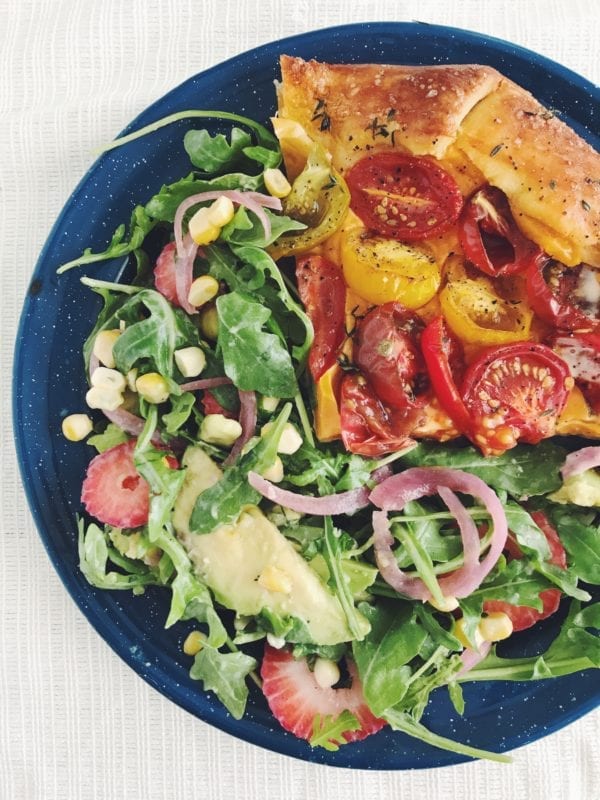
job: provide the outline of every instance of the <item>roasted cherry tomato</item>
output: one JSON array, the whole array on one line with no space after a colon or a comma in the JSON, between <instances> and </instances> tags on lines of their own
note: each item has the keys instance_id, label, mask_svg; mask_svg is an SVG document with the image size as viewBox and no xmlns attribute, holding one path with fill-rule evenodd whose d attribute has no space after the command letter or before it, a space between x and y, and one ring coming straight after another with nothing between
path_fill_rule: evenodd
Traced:
<instances>
[{"instance_id":1,"label":"roasted cherry tomato","mask_svg":"<svg viewBox=\"0 0 600 800\"><path fill-rule=\"evenodd\" d=\"M484 602L483 609L485 613L498 612L504 612L510 617L513 624L513 631L520 631L530 627L540 620L544 619L557 611L562 594L560 590L552 588L540 592L543 608L539 611L533 608L525 606L516 606L503 601L492 600ZM530 514L546 537L550 548L550 563L551 563L565 570L567 566L565 550L556 531L543 512L539 511ZM506 550L511 558L522 558L523 554L516 542L509 537Z\"/></svg>"},{"instance_id":2,"label":"roasted cherry tomato","mask_svg":"<svg viewBox=\"0 0 600 800\"><path fill-rule=\"evenodd\" d=\"M377 396L363 376L356 373L347 373L342 380L340 402L341 435L344 446L348 451L368 457L376 457L402 449L411 441L405 430L410 430L414 425L410 411L405 415L401 412L386 407Z\"/></svg>"},{"instance_id":3,"label":"roasted cherry tomato","mask_svg":"<svg viewBox=\"0 0 600 800\"><path fill-rule=\"evenodd\" d=\"M514 446L518 440L534 444L554 433L556 421L566 402L569 390L574 385L566 363L547 346L532 342L523 342L492 349L484 353L469 366L464 378L462 392L464 402L472 418L472 438L485 454L498 454Z\"/></svg>"},{"instance_id":4,"label":"roasted cherry tomato","mask_svg":"<svg viewBox=\"0 0 600 800\"><path fill-rule=\"evenodd\" d=\"M338 350L345 338L345 303L346 289L342 272L334 263L319 255L312 255L296 259L296 275L299 293L314 328L314 337L309 356L308 363L311 374L315 383L335 362Z\"/></svg>"},{"instance_id":5,"label":"roasted cherry tomato","mask_svg":"<svg viewBox=\"0 0 600 800\"><path fill-rule=\"evenodd\" d=\"M421 355L418 341L424 325L418 316L398 303L392 302L374 308L359 322L354 341L354 362L369 382L374 392L381 401L395 408L404 409L418 407L419 397L428 384L426 369Z\"/></svg>"},{"instance_id":6,"label":"roasted cherry tomato","mask_svg":"<svg viewBox=\"0 0 600 800\"><path fill-rule=\"evenodd\" d=\"M543 255L533 261L527 272L527 290L530 305L541 319L559 330L575 331L579 333L596 331L600 330L600 272L585 264L574 267L568 267L547 256Z\"/></svg>"},{"instance_id":7,"label":"roasted cherry tomato","mask_svg":"<svg viewBox=\"0 0 600 800\"><path fill-rule=\"evenodd\" d=\"M421 349L428 371L431 384L438 401L460 431L466 434L471 430L471 418L456 384L461 382L464 363L461 345L449 330L444 321L443 317L438 316L427 325L421 337Z\"/></svg>"},{"instance_id":8,"label":"roasted cherry tomato","mask_svg":"<svg viewBox=\"0 0 600 800\"><path fill-rule=\"evenodd\" d=\"M499 345L529 339L533 314L527 303L517 302L501 297L490 279L482 276L473 279L468 276L458 257L451 256L445 267L447 282L439 295L440 305L447 323L455 335L463 342L483 346Z\"/></svg>"},{"instance_id":9,"label":"roasted cherry tomato","mask_svg":"<svg viewBox=\"0 0 600 800\"><path fill-rule=\"evenodd\" d=\"M457 221L463 202L462 195L454 179L429 157L418 157L392 153L380 153L364 158L353 166L345 177L351 193L351 208L369 229L375 230L384 237L408 241L416 241L434 237L449 229Z\"/></svg>"},{"instance_id":10,"label":"roasted cherry tomato","mask_svg":"<svg viewBox=\"0 0 600 800\"><path fill-rule=\"evenodd\" d=\"M572 377L582 392L591 409L596 414L600 414L600 334L594 333L589 334L563 335L556 335L551 342L552 349L566 362Z\"/></svg>"},{"instance_id":11,"label":"roasted cherry tomato","mask_svg":"<svg viewBox=\"0 0 600 800\"><path fill-rule=\"evenodd\" d=\"M464 206L459 219L458 228L460 242L466 259L483 272L494 277L514 274L525 270L541 252L538 246L525 237L518 228L512 214L506 195L499 189L488 186L475 192Z\"/></svg>"}]
</instances>

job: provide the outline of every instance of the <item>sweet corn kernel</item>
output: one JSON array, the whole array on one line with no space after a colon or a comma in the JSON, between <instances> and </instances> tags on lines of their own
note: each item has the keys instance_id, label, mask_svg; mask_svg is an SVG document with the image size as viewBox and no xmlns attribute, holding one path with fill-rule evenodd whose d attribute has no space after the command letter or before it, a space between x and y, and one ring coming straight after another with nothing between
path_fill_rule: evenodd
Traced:
<instances>
[{"instance_id":1,"label":"sweet corn kernel","mask_svg":"<svg viewBox=\"0 0 600 800\"><path fill-rule=\"evenodd\" d=\"M295 427L292 423L286 423L280 438L277 450L278 453L289 455L293 454L301 447L303 440ZM264 436L271 430L273 423L269 422L261 429L261 436Z\"/></svg>"},{"instance_id":2,"label":"sweet corn kernel","mask_svg":"<svg viewBox=\"0 0 600 800\"><path fill-rule=\"evenodd\" d=\"M269 645L275 649L282 649L286 643L284 637L278 637L270 632L266 634L266 638Z\"/></svg>"},{"instance_id":3,"label":"sweet corn kernel","mask_svg":"<svg viewBox=\"0 0 600 800\"><path fill-rule=\"evenodd\" d=\"M99 332L95 338L93 348L93 353L104 366L112 369L116 366L113 353L113 348L115 343L121 334L121 331L117 329L103 330Z\"/></svg>"},{"instance_id":4,"label":"sweet corn kernel","mask_svg":"<svg viewBox=\"0 0 600 800\"><path fill-rule=\"evenodd\" d=\"M167 381L158 373L152 372L140 376L136 381L136 388L139 394L148 402L154 404L159 404L166 401L170 395Z\"/></svg>"},{"instance_id":5,"label":"sweet corn kernel","mask_svg":"<svg viewBox=\"0 0 600 800\"><path fill-rule=\"evenodd\" d=\"M219 284L216 279L209 275L203 275L194 280L191 285L188 296L188 300L190 304L197 308L202 306L213 299L217 294L219 290Z\"/></svg>"},{"instance_id":6,"label":"sweet corn kernel","mask_svg":"<svg viewBox=\"0 0 600 800\"><path fill-rule=\"evenodd\" d=\"M273 168L269 168L264 171L263 176L265 187L272 196L279 198L285 198L291 191L291 185L281 170Z\"/></svg>"},{"instance_id":7,"label":"sweet corn kernel","mask_svg":"<svg viewBox=\"0 0 600 800\"><path fill-rule=\"evenodd\" d=\"M484 641L478 626L475 630L475 632L472 643L467 637L465 631L465 620L461 617L460 619L456 620L452 629L452 633L461 643L464 647L473 648L478 650Z\"/></svg>"},{"instance_id":8,"label":"sweet corn kernel","mask_svg":"<svg viewBox=\"0 0 600 800\"><path fill-rule=\"evenodd\" d=\"M481 619L478 629L484 641L491 642L500 641L509 637L513 632L513 624L511 618L503 612L491 612Z\"/></svg>"},{"instance_id":9,"label":"sweet corn kernel","mask_svg":"<svg viewBox=\"0 0 600 800\"><path fill-rule=\"evenodd\" d=\"M429 599L429 604L439 611L444 612L450 612L456 609L459 605L458 601L455 597L451 596L446 596L443 598L444 602L442 603L437 603L434 598Z\"/></svg>"},{"instance_id":10,"label":"sweet corn kernel","mask_svg":"<svg viewBox=\"0 0 600 800\"><path fill-rule=\"evenodd\" d=\"M186 638L183 645L183 652L189 656L195 656L203 647L205 639L205 635L199 631L193 630Z\"/></svg>"},{"instance_id":11,"label":"sweet corn kernel","mask_svg":"<svg viewBox=\"0 0 600 800\"><path fill-rule=\"evenodd\" d=\"M97 367L91 375L91 381L92 387L103 387L118 392L122 392L126 387L126 379L120 372L114 369L103 367Z\"/></svg>"},{"instance_id":12,"label":"sweet corn kernel","mask_svg":"<svg viewBox=\"0 0 600 800\"><path fill-rule=\"evenodd\" d=\"M98 409L108 411L114 411L122 405L124 397L121 391L115 389L106 383L101 385L93 386L87 391L85 399L88 406L93 409Z\"/></svg>"},{"instance_id":13,"label":"sweet corn kernel","mask_svg":"<svg viewBox=\"0 0 600 800\"><path fill-rule=\"evenodd\" d=\"M201 374L206 365L206 357L204 352L200 347L191 346L174 351L174 356L176 364L181 373L185 377L196 377Z\"/></svg>"},{"instance_id":14,"label":"sweet corn kernel","mask_svg":"<svg viewBox=\"0 0 600 800\"><path fill-rule=\"evenodd\" d=\"M88 415L84 414L73 414L64 418L62 422L62 432L66 439L73 442L81 441L92 431L93 427L92 421Z\"/></svg>"},{"instance_id":15,"label":"sweet corn kernel","mask_svg":"<svg viewBox=\"0 0 600 800\"><path fill-rule=\"evenodd\" d=\"M316 683L322 688L329 688L336 684L340 679L340 671L336 662L328 659L318 657L315 662L313 673Z\"/></svg>"},{"instance_id":16,"label":"sweet corn kernel","mask_svg":"<svg viewBox=\"0 0 600 800\"><path fill-rule=\"evenodd\" d=\"M264 396L260 399L259 404L262 410L268 413L272 413L276 410L279 403L279 398L267 396Z\"/></svg>"},{"instance_id":17,"label":"sweet corn kernel","mask_svg":"<svg viewBox=\"0 0 600 800\"><path fill-rule=\"evenodd\" d=\"M201 312L199 321L200 329L204 337L212 342L218 338L218 313L215 306L212 305Z\"/></svg>"},{"instance_id":18,"label":"sweet corn kernel","mask_svg":"<svg viewBox=\"0 0 600 800\"><path fill-rule=\"evenodd\" d=\"M210 209L206 207L202 207L196 212L190 220L188 228L190 235L195 243L200 246L208 245L216 240L220 236L221 228L213 223L210 218Z\"/></svg>"},{"instance_id":19,"label":"sweet corn kernel","mask_svg":"<svg viewBox=\"0 0 600 800\"><path fill-rule=\"evenodd\" d=\"M229 447L238 439L242 432L242 427L237 420L227 418L221 414L209 414L203 420L200 426L199 437L207 443Z\"/></svg>"},{"instance_id":20,"label":"sweet corn kernel","mask_svg":"<svg viewBox=\"0 0 600 800\"><path fill-rule=\"evenodd\" d=\"M261 573L258 579L258 584L268 591L278 593L287 593L291 592L293 586L291 578L285 571L274 565L268 564Z\"/></svg>"},{"instance_id":21,"label":"sweet corn kernel","mask_svg":"<svg viewBox=\"0 0 600 800\"><path fill-rule=\"evenodd\" d=\"M235 212L234 203L227 197L221 196L211 204L211 205L208 209L208 219L212 224L221 228L227 224L233 219Z\"/></svg>"},{"instance_id":22,"label":"sweet corn kernel","mask_svg":"<svg viewBox=\"0 0 600 800\"><path fill-rule=\"evenodd\" d=\"M262 475L265 479L274 483L278 483L282 481L284 476L284 468L281 459L277 456L272 465L266 469L262 471Z\"/></svg>"}]
</instances>

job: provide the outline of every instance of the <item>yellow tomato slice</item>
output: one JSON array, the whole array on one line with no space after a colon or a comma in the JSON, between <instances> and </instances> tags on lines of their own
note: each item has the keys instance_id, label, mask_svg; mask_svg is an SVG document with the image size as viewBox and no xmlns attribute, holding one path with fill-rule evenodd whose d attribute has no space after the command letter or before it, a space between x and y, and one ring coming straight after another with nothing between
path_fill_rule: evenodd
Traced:
<instances>
[{"instance_id":1,"label":"yellow tomato slice","mask_svg":"<svg viewBox=\"0 0 600 800\"><path fill-rule=\"evenodd\" d=\"M435 260L428 252L421 248L378 236L367 235L364 228L352 228L344 234L341 244L341 258L346 283L359 295L368 301L377 305L392 301L398 301L408 308L415 309L427 304L437 292L441 281L441 272Z\"/></svg>"},{"instance_id":2,"label":"yellow tomato slice","mask_svg":"<svg viewBox=\"0 0 600 800\"><path fill-rule=\"evenodd\" d=\"M450 280L442 290L439 297L442 312L454 334L464 342L484 346L505 344L529 339L533 314L525 302L513 302L505 300L496 294L490 281L484 278L471 279L464 277L457 280Z\"/></svg>"}]
</instances>

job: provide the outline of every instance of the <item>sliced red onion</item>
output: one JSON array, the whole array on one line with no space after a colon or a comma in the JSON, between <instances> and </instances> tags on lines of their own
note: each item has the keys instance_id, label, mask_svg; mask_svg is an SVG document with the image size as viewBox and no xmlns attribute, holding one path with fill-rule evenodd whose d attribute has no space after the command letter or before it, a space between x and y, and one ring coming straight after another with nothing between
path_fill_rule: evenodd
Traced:
<instances>
[{"instance_id":1,"label":"sliced red onion","mask_svg":"<svg viewBox=\"0 0 600 800\"><path fill-rule=\"evenodd\" d=\"M468 647L464 649L460 656L464 666L451 678L456 679L464 677L469 671L486 658L490 651L492 642L484 641L480 646L479 650L473 649Z\"/></svg>"},{"instance_id":2,"label":"sliced red onion","mask_svg":"<svg viewBox=\"0 0 600 800\"><path fill-rule=\"evenodd\" d=\"M256 192L244 192L237 190L216 190L196 194L187 198L178 206L174 220L174 231L178 257L183 259L185 255L183 228L183 220L186 213L192 207L201 203L215 200L223 196L229 198L232 202L245 207L256 215L263 226L267 240L270 236L271 232L270 220L264 210L265 207L275 210L282 210L281 201L277 198Z\"/></svg>"},{"instance_id":3,"label":"sliced red onion","mask_svg":"<svg viewBox=\"0 0 600 800\"><path fill-rule=\"evenodd\" d=\"M195 314L198 310L188 301L190 289L193 279L193 269L194 261L199 250L198 246L188 233L183 239L181 249L178 248L175 257L175 278L177 298L179 305L189 314Z\"/></svg>"},{"instance_id":4,"label":"sliced red onion","mask_svg":"<svg viewBox=\"0 0 600 800\"><path fill-rule=\"evenodd\" d=\"M201 391L210 389L225 385L229 385L233 382L227 377L221 376L219 377L215 377L195 380L180 385L180 389L184 392L190 392Z\"/></svg>"},{"instance_id":5,"label":"sliced red onion","mask_svg":"<svg viewBox=\"0 0 600 800\"><path fill-rule=\"evenodd\" d=\"M319 497L308 496L280 488L267 480L255 472L249 472L248 479L250 485L266 498L289 509L300 513L320 516L345 514L349 515L369 505L369 496L370 490L366 486L335 494Z\"/></svg>"},{"instance_id":6,"label":"sliced red onion","mask_svg":"<svg viewBox=\"0 0 600 800\"><path fill-rule=\"evenodd\" d=\"M572 476L578 475L587 470L600 466L600 446L589 446L581 449L569 454L566 458L563 466L561 470L561 474L564 480Z\"/></svg>"},{"instance_id":7,"label":"sliced red onion","mask_svg":"<svg viewBox=\"0 0 600 800\"><path fill-rule=\"evenodd\" d=\"M393 540L389 521L384 511L401 511L408 502L439 493L451 512L455 515L461 532L465 560L463 566L450 575L442 577L439 581L440 587L445 594L463 598L473 592L496 564L505 544L508 533L507 520L502 506L496 494L478 477L460 470L438 467L408 469L380 483L370 494L370 500L383 511L373 514L375 557L382 576L396 591L414 599L429 600L432 594L420 579L409 576L399 568L392 550ZM492 520L493 533L489 549L483 561L479 562L479 539L477 535L477 556L475 557L475 539L476 529L467 511L455 495L454 491L472 495L483 502Z\"/></svg>"},{"instance_id":8,"label":"sliced red onion","mask_svg":"<svg viewBox=\"0 0 600 800\"><path fill-rule=\"evenodd\" d=\"M239 421L242 428L242 433L235 442L229 454L224 462L224 466L229 466L235 462L245 445L255 433L257 418L257 408L256 395L254 391L248 391L238 390L240 401L240 410Z\"/></svg>"}]
</instances>

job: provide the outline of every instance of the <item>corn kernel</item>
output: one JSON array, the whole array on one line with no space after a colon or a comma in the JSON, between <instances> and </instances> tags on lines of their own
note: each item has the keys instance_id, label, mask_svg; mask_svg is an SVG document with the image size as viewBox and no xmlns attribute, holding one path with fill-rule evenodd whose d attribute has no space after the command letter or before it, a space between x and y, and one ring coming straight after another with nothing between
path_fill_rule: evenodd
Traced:
<instances>
[{"instance_id":1,"label":"corn kernel","mask_svg":"<svg viewBox=\"0 0 600 800\"><path fill-rule=\"evenodd\" d=\"M62 432L66 439L73 442L81 441L92 431L93 427L92 421L88 415L84 414L73 414L64 418L62 422Z\"/></svg>"},{"instance_id":2,"label":"corn kernel","mask_svg":"<svg viewBox=\"0 0 600 800\"><path fill-rule=\"evenodd\" d=\"M199 631L193 630L186 638L183 645L183 652L189 656L195 656L203 647L205 640L205 635Z\"/></svg>"},{"instance_id":3,"label":"corn kernel","mask_svg":"<svg viewBox=\"0 0 600 800\"><path fill-rule=\"evenodd\" d=\"M188 300L190 304L197 308L202 306L213 299L217 294L219 290L219 283L215 278L209 275L203 275L194 280L191 285L188 296Z\"/></svg>"},{"instance_id":4,"label":"corn kernel","mask_svg":"<svg viewBox=\"0 0 600 800\"><path fill-rule=\"evenodd\" d=\"M201 332L205 338L211 341L215 341L218 336L218 313L215 306L211 305L210 307L203 310L200 315L199 323Z\"/></svg>"},{"instance_id":5,"label":"corn kernel","mask_svg":"<svg viewBox=\"0 0 600 800\"><path fill-rule=\"evenodd\" d=\"M221 228L210 220L210 208L204 207L198 210L190 219L188 228L190 235L195 243L200 246L207 245L215 241L220 236Z\"/></svg>"},{"instance_id":6,"label":"corn kernel","mask_svg":"<svg viewBox=\"0 0 600 800\"><path fill-rule=\"evenodd\" d=\"M176 364L181 373L185 377L196 377L201 374L206 365L206 357L204 352L200 347L191 346L174 351L174 356Z\"/></svg>"},{"instance_id":7,"label":"corn kernel","mask_svg":"<svg viewBox=\"0 0 600 800\"><path fill-rule=\"evenodd\" d=\"M159 404L167 400L170 394L167 381L158 373L152 372L140 376L136 381L136 388L139 394L148 402L154 404Z\"/></svg>"},{"instance_id":8,"label":"corn kernel","mask_svg":"<svg viewBox=\"0 0 600 800\"><path fill-rule=\"evenodd\" d=\"M263 176L265 187L272 196L279 198L283 198L290 194L292 188L286 177L280 169L270 168L264 171Z\"/></svg>"},{"instance_id":9,"label":"corn kernel","mask_svg":"<svg viewBox=\"0 0 600 800\"><path fill-rule=\"evenodd\" d=\"M336 684L340 679L340 671L336 662L328 659L318 657L315 662L313 673L316 683L322 688L329 688Z\"/></svg>"},{"instance_id":10,"label":"corn kernel","mask_svg":"<svg viewBox=\"0 0 600 800\"><path fill-rule=\"evenodd\" d=\"M459 641L464 647L473 648L478 650L484 641L478 626L475 630L473 641L470 641L465 632L465 620L461 617L460 619L456 620L451 632Z\"/></svg>"},{"instance_id":11,"label":"corn kernel","mask_svg":"<svg viewBox=\"0 0 600 800\"><path fill-rule=\"evenodd\" d=\"M268 413L272 413L276 410L279 403L279 398L267 396L263 396L260 400L259 403L262 410Z\"/></svg>"},{"instance_id":12,"label":"corn kernel","mask_svg":"<svg viewBox=\"0 0 600 800\"><path fill-rule=\"evenodd\" d=\"M227 418L221 414L208 414L203 420L200 426L199 437L207 443L229 447L238 439L242 432L242 427L237 420Z\"/></svg>"},{"instance_id":13,"label":"corn kernel","mask_svg":"<svg viewBox=\"0 0 600 800\"><path fill-rule=\"evenodd\" d=\"M279 483L283 480L284 474L284 468L281 459L277 456L275 460L271 466L261 472L263 478L274 483Z\"/></svg>"},{"instance_id":14,"label":"corn kernel","mask_svg":"<svg viewBox=\"0 0 600 800\"><path fill-rule=\"evenodd\" d=\"M115 392L122 392L126 387L126 379L120 372L114 369L103 367L97 367L91 375L91 381L92 387L103 387L111 390Z\"/></svg>"},{"instance_id":15,"label":"corn kernel","mask_svg":"<svg viewBox=\"0 0 600 800\"><path fill-rule=\"evenodd\" d=\"M212 224L221 228L230 222L233 218L235 213L235 209L232 201L227 197L221 196L211 204L211 205L208 209L208 219Z\"/></svg>"},{"instance_id":16,"label":"corn kernel","mask_svg":"<svg viewBox=\"0 0 600 800\"><path fill-rule=\"evenodd\" d=\"M295 427L292 423L286 423L282 432L276 452L289 455L293 454L301 447L303 440ZM273 423L269 422L261 429L261 436L265 436L271 430Z\"/></svg>"},{"instance_id":17,"label":"corn kernel","mask_svg":"<svg viewBox=\"0 0 600 800\"><path fill-rule=\"evenodd\" d=\"M278 593L290 593L293 587L292 581L290 577L285 571L274 565L268 564L261 573L258 579L258 584L268 591Z\"/></svg>"},{"instance_id":18,"label":"corn kernel","mask_svg":"<svg viewBox=\"0 0 600 800\"><path fill-rule=\"evenodd\" d=\"M437 603L434 598L429 599L429 604L439 611L444 612L450 612L455 610L459 605L458 601L456 597L450 596L446 596L443 598L444 602L442 603Z\"/></svg>"},{"instance_id":19,"label":"corn kernel","mask_svg":"<svg viewBox=\"0 0 600 800\"><path fill-rule=\"evenodd\" d=\"M273 634L269 632L266 634L266 638L269 645L275 649L282 649L285 645L285 637L278 637Z\"/></svg>"},{"instance_id":20,"label":"corn kernel","mask_svg":"<svg viewBox=\"0 0 600 800\"><path fill-rule=\"evenodd\" d=\"M114 411L122 405L124 399L122 392L117 390L106 384L92 386L88 391L85 398L87 404L90 408L108 411Z\"/></svg>"},{"instance_id":21,"label":"corn kernel","mask_svg":"<svg viewBox=\"0 0 600 800\"><path fill-rule=\"evenodd\" d=\"M513 624L511 618L503 612L491 612L481 619L478 626L478 629L484 641L491 642L500 641L509 637L513 632Z\"/></svg>"},{"instance_id":22,"label":"corn kernel","mask_svg":"<svg viewBox=\"0 0 600 800\"><path fill-rule=\"evenodd\" d=\"M101 364L108 368L113 369L116 365L114 360L113 349L115 343L121 334L120 330L115 329L103 330L99 332L95 338L93 346L93 354L97 357Z\"/></svg>"}]
</instances>

